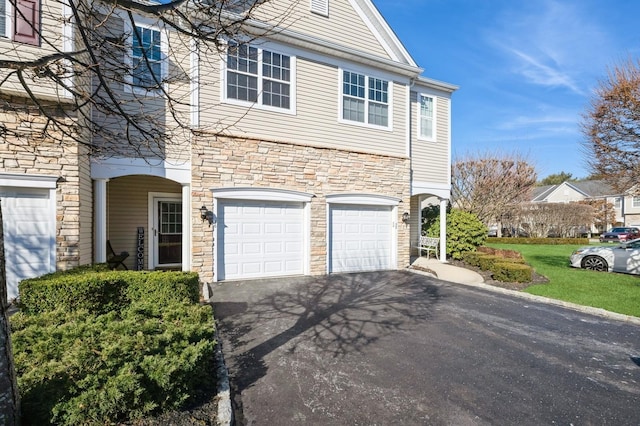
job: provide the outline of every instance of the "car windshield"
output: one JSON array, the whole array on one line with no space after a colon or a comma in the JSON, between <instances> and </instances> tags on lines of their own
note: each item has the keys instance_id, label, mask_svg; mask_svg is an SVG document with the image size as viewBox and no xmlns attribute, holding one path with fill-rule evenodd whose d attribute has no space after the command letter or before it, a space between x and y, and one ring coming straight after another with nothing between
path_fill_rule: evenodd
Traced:
<instances>
[{"instance_id":1,"label":"car windshield","mask_svg":"<svg viewBox=\"0 0 640 426\"><path fill-rule=\"evenodd\" d=\"M621 233L622 232L630 232L631 230L631 228L612 228L609 232Z\"/></svg>"}]
</instances>

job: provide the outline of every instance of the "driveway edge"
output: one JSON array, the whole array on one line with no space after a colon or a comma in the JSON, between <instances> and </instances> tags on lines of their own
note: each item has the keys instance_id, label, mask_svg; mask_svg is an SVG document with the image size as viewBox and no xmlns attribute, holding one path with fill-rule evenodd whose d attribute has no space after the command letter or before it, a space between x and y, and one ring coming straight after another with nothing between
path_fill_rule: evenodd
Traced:
<instances>
[{"instance_id":1,"label":"driveway edge","mask_svg":"<svg viewBox=\"0 0 640 426\"><path fill-rule=\"evenodd\" d=\"M216 396L217 406L215 424L219 426L230 426L233 421L233 412L231 402L229 375L224 359L224 356L222 352L222 343L216 325L215 336L216 343L215 356L215 368L217 380L217 392Z\"/></svg>"},{"instance_id":2,"label":"driveway edge","mask_svg":"<svg viewBox=\"0 0 640 426\"><path fill-rule=\"evenodd\" d=\"M580 312L618 321L640 325L640 318L638 317L608 311L604 309L580 305L574 303L531 294L519 291L501 288L483 283L467 283L447 281L431 273L422 271L415 269L407 268L411 272L436 278L442 281L448 282L452 284L459 284L479 288L490 291L533 301L568 308Z\"/></svg>"}]
</instances>

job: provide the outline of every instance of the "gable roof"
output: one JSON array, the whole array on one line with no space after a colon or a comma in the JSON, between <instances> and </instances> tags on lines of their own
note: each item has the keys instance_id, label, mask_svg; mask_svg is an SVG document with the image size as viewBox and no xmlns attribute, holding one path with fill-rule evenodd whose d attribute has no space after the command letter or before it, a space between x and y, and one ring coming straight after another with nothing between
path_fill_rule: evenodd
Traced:
<instances>
[{"instance_id":1,"label":"gable roof","mask_svg":"<svg viewBox=\"0 0 640 426\"><path fill-rule=\"evenodd\" d=\"M574 182L566 181L558 185L550 185L535 187L532 193L532 202L544 202L548 200L552 194L558 191L563 187L567 187L581 194L586 198L598 198L616 196L621 194L616 193L611 186L602 180L591 180L589 181L578 181Z\"/></svg>"}]
</instances>

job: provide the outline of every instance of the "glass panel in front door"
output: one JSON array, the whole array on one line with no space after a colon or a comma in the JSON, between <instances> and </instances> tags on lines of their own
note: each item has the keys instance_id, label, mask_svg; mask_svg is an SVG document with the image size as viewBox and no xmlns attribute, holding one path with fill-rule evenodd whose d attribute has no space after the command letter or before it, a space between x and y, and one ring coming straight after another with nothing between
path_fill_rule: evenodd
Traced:
<instances>
[{"instance_id":1,"label":"glass panel in front door","mask_svg":"<svg viewBox=\"0 0 640 426\"><path fill-rule=\"evenodd\" d=\"M180 264L182 260L182 202L164 201L160 201L158 205L159 214L158 221L158 265L175 264Z\"/></svg>"}]
</instances>

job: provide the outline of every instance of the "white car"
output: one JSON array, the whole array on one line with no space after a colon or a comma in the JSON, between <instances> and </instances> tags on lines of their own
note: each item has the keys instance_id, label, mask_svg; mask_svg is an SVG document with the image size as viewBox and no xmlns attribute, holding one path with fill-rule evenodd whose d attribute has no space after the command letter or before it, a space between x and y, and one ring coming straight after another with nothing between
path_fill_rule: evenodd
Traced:
<instances>
[{"instance_id":1,"label":"white car","mask_svg":"<svg viewBox=\"0 0 640 426\"><path fill-rule=\"evenodd\" d=\"M636 239L613 247L609 246L588 246L580 248L574 251L570 257L570 264L572 267L588 269L598 271L618 272L632 274L640 274L640 239Z\"/></svg>"}]
</instances>

